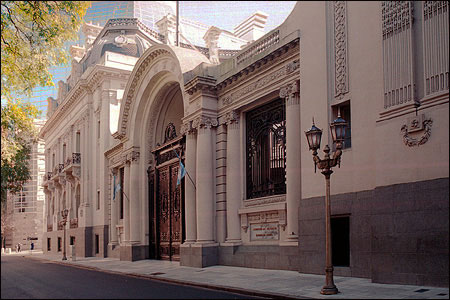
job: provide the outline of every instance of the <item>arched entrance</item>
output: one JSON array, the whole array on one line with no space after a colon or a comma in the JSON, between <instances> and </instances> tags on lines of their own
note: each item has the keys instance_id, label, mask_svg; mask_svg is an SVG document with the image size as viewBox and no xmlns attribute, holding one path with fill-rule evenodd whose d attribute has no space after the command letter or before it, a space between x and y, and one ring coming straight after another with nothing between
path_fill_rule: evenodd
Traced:
<instances>
[{"instance_id":1,"label":"arched entrance","mask_svg":"<svg viewBox=\"0 0 450 300\"><path fill-rule=\"evenodd\" d=\"M175 84L168 84L158 93L161 100L160 113L154 135L157 141L156 145L151 151L153 158L153 165L148 168L149 188L149 227L150 247L149 256L154 259L171 260L179 261L180 257L180 246L183 242L185 238L184 205L184 180L178 182L178 178L180 167L180 159L184 164L184 157L185 139L179 132L181 125L181 119L183 115L183 104L179 85Z\"/></svg>"},{"instance_id":2,"label":"arched entrance","mask_svg":"<svg viewBox=\"0 0 450 300\"><path fill-rule=\"evenodd\" d=\"M184 90L185 79L184 74L200 64L209 62L207 58L202 54L193 50L163 45L155 45L148 49L137 62L125 89L120 107L117 131L112 136L120 141L120 145L115 146L120 152L111 152L111 159L115 168L124 168L124 189L130 199L122 221L116 217L110 222L116 226L122 226L125 233L124 240L117 241L120 245L120 260L134 260L148 258L159 259L178 260L180 256L179 247L184 239L185 226L184 221L184 184L176 185L176 178L178 174L179 162L173 150L184 159L184 140L181 133L182 121L190 107L189 97ZM112 241L118 238L112 234Z\"/></svg>"}]
</instances>

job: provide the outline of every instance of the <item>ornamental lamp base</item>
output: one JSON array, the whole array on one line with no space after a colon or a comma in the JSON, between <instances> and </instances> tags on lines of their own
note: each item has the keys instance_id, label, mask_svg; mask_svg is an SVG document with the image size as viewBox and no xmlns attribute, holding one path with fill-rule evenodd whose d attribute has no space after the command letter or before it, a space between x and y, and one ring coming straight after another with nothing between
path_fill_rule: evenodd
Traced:
<instances>
[{"instance_id":1,"label":"ornamental lamp base","mask_svg":"<svg viewBox=\"0 0 450 300\"><path fill-rule=\"evenodd\" d=\"M333 295L338 293L338 290L335 285L331 285L333 286L323 286L322 290L320 292L321 294L326 295Z\"/></svg>"}]
</instances>

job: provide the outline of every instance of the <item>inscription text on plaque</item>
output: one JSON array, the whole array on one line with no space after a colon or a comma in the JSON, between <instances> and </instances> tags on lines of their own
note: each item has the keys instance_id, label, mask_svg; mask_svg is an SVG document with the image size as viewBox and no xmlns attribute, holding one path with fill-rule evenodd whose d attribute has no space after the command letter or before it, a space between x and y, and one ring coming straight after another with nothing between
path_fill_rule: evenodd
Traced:
<instances>
[{"instance_id":1,"label":"inscription text on plaque","mask_svg":"<svg viewBox=\"0 0 450 300\"><path fill-rule=\"evenodd\" d=\"M278 223L262 223L260 224L250 224L250 239L251 241L262 240L278 240L279 238L279 232Z\"/></svg>"}]
</instances>

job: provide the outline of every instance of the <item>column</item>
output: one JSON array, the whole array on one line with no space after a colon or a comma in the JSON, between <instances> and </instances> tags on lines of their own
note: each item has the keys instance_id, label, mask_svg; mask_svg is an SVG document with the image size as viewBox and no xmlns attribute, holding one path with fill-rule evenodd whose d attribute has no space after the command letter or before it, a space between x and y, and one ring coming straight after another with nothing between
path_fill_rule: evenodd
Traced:
<instances>
[{"instance_id":1,"label":"column","mask_svg":"<svg viewBox=\"0 0 450 300\"><path fill-rule=\"evenodd\" d=\"M140 197L140 192L139 169L139 152L133 150L130 154L130 173L128 189L129 205L130 241L134 243L140 243L140 224L141 220Z\"/></svg>"},{"instance_id":2,"label":"column","mask_svg":"<svg viewBox=\"0 0 450 300\"><path fill-rule=\"evenodd\" d=\"M241 160L240 141L240 129L239 118L236 112L232 111L226 115L227 127L226 176L226 192L227 224L227 237L226 242L233 243L241 243L240 220L238 212L241 202L241 177L240 164Z\"/></svg>"},{"instance_id":3,"label":"column","mask_svg":"<svg viewBox=\"0 0 450 300\"><path fill-rule=\"evenodd\" d=\"M300 144L300 139L302 134L300 131L300 119L299 86L299 82L295 81L280 90L280 97L286 98L286 163L287 193L286 197L287 207L287 230L286 241L291 242L298 242L298 202L301 198L301 166L300 155L301 151Z\"/></svg>"},{"instance_id":4,"label":"column","mask_svg":"<svg viewBox=\"0 0 450 300\"><path fill-rule=\"evenodd\" d=\"M197 141L197 137L195 129L190 128L186 133L186 141L185 164L185 168L188 173L191 179L189 179L188 175L185 176L185 217L186 235L186 239L185 243L192 243L196 241L197 237L196 203L196 189L194 185L191 181L192 178L195 184L196 176L196 169Z\"/></svg>"},{"instance_id":5,"label":"column","mask_svg":"<svg viewBox=\"0 0 450 300\"><path fill-rule=\"evenodd\" d=\"M119 193L118 191L114 199L114 175L116 179L115 185L116 184L117 185L119 180L118 171L115 167L115 169L112 169L112 175L111 182L112 180L111 189L111 200L110 198L111 204L111 214L110 235L110 240L112 244L116 244L118 243L118 239L116 226L118 223L118 218L117 209L119 198Z\"/></svg>"},{"instance_id":6,"label":"column","mask_svg":"<svg viewBox=\"0 0 450 300\"><path fill-rule=\"evenodd\" d=\"M199 124L198 134L197 138L196 181L198 183L196 193L197 223L197 243L214 243L214 185L213 158L212 135L212 125L217 126L217 120L201 117L198 124Z\"/></svg>"},{"instance_id":7,"label":"column","mask_svg":"<svg viewBox=\"0 0 450 300\"><path fill-rule=\"evenodd\" d=\"M123 211L124 216L123 223L124 237L124 241L126 242L130 241L130 220L129 199L130 185L129 187L130 179L130 162L127 161L125 164L124 173L124 188L123 186L124 192L123 207L124 213Z\"/></svg>"}]
</instances>

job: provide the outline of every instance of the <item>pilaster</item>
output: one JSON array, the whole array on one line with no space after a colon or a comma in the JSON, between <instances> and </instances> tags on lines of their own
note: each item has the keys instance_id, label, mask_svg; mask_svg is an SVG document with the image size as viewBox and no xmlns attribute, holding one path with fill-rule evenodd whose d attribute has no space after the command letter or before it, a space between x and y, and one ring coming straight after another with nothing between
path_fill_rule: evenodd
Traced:
<instances>
[{"instance_id":1,"label":"pilaster","mask_svg":"<svg viewBox=\"0 0 450 300\"><path fill-rule=\"evenodd\" d=\"M241 204L241 172L240 168L241 164L240 159L241 155L240 140L240 125L239 116L236 111L228 112L225 117L227 126L227 145L226 154L227 158L226 173L226 195L227 199L226 203L227 213L227 236L226 243L241 244L241 236L240 219L238 211Z\"/></svg>"},{"instance_id":2,"label":"pilaster","mask_svg":"<svg viewBox=\"0 0 450 300\"><path fill-rule=\"evenodd\" d=\"M185 180L185 215L186 237L185 243L191 243L195 242L197 238L196 193L196 188L189 178L188 180ZM190 176L191 180L196 180L197 142L197 130L192 127L192 122L186 122L182 127L181 134L186 134L186 142L185 163L185 167Z\"/></svg>"},{"instance_id":3,"label":"pilaster","mask_svg":"<svg viewBox=\"0 0 450 300\"><path fill-rule=\"evenodd\" d=\"M193 127L197 128L198 133L197 137L196 182L201 183L197 186L196 193L197 223L197 243L205 244L214 242L214 173L213 165L214 159L213 155L215 152L213 148L212 133L213 127L219 125L216 118L201 116L193 121Z\"/></svg>"},{"instance_id":4,"label":"pilaster","mask_svg":"<svg viewBox=\"0 0 450 300\"><path fill-rule=\"evenodd\" d=\"M300 141L301 134L300 131L300 109L299 86L299 80L289 84L280 89L280 98L286 98L286 174L287 182L286 186L287 222L287 230L286 241L289 245L292 243L298 243L298 201L301 196L301 169L300 152L301 154Z\"/></svg>"}]
</instances>

